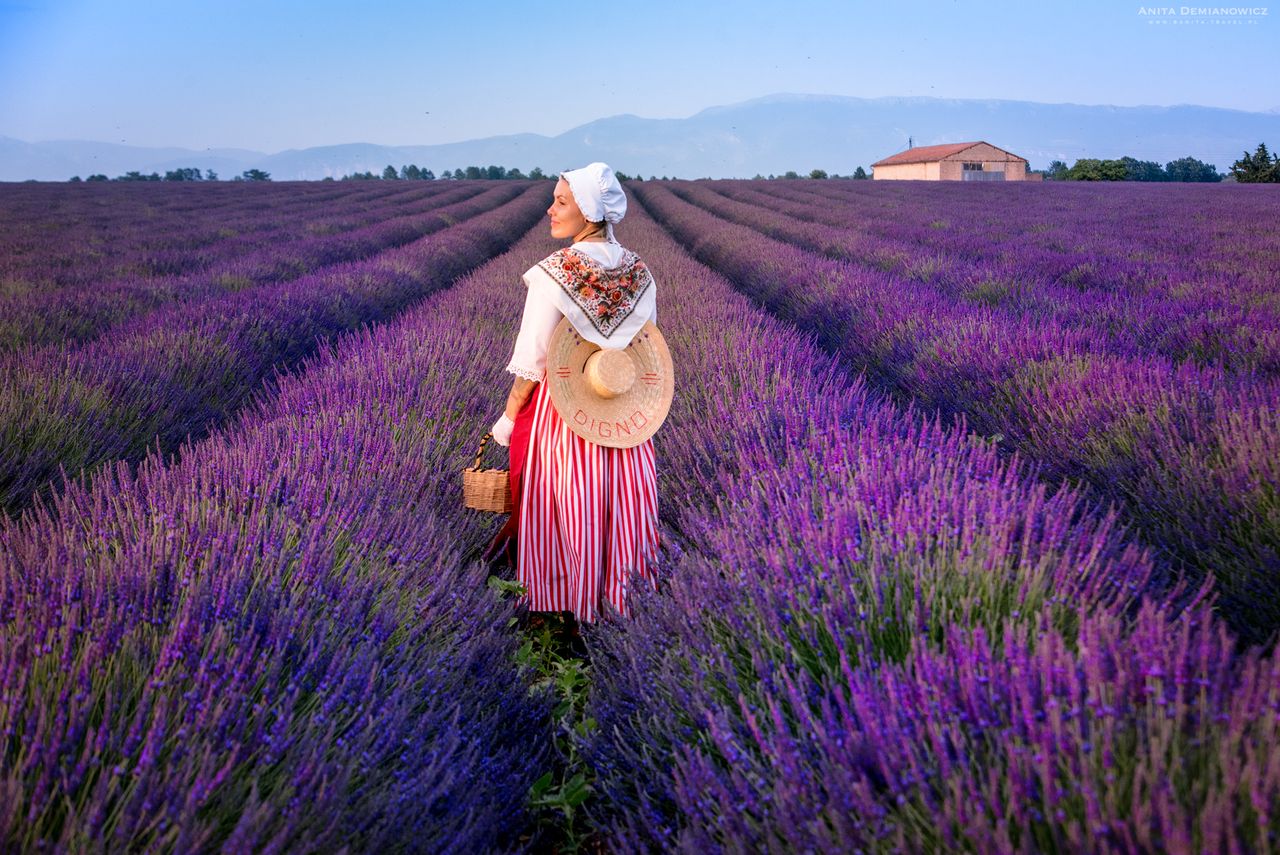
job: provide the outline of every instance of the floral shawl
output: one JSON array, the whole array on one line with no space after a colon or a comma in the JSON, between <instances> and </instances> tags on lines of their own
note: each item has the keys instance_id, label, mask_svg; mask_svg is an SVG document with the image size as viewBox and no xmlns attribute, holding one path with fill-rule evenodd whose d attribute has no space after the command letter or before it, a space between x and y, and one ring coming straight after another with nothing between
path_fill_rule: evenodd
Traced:
<instances>
[{"instance_id":1,"label":"floral shawl","mask_svg":"<svg viewBox=\"0 0 1280 855\"><path fill-rule=\"evenodd\" d=\"M584 252L569 247L555 252L537 264L559 284L561 288L574 302L601 335L608 338L633 311L641 297L654 282L650 271L634 252L626 249L622 261L615 267L607 268Z\"/></svg>"}]
</instances>

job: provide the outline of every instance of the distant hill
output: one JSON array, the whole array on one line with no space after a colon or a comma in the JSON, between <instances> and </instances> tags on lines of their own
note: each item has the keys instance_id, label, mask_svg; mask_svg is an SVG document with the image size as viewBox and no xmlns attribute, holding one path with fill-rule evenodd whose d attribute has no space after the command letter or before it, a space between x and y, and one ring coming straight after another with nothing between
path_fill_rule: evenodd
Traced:
<instances>
[{"instance_id":1,"label":"distant hill","mask_svg":"<svg viewBox=\"0 0 1280 855\"><path fill-rule=\"evenodd\" d=\"M356 143L266 153L237 149L162 149L77 141L30 143L0 136L0 180L59 180L101 172L113 177L130 170L162 173L180 167L214 168L224 180L249 168L265 169L277 180L315 179L414 163L436 171L494 164L528 170L538 165L548 174L601 159L627 174L685 177L747 177L819 168L844 175L907 147L908 136L917 146L982 139L1027 158L1033 168L1043 169L1055 158L1071 163L1082 157L1114 158L1126 155L1162 163L1184 156L1198 157L1225 172L1233 161L1262 142L1280 151L1280 113L1242 111L1191 105L1122 107L993 100L892 97L869 99L827 95L776 94L731 105L712 107L684 119L650 119L623 114L593 121L552 137L535 134L504 135L440 145L390 146Z\"/></svg>"}]
</instances>

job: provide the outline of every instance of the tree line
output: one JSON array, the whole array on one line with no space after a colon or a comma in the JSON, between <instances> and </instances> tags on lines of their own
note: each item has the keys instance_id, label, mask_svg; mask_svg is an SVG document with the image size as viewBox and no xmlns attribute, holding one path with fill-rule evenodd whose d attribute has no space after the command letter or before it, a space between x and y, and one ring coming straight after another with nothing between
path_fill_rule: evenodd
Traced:
<instances>
[{"instance_id":1,"label":"tree line","mask_svg":"<svg viewBox=\"0 0 1280 855\"><path fill-rule=\"evenodd\" d=\"M487 167L472 166L451 170L446 169L437 177L432 170L412 164L402 165L398 170L389 163L380 174L369 171L352 173L342 176L341 180L539 180L549 178L540 167L535 167L527 175L518 168L508 168L498 165L491 165Z\"/></svg>"},{"instance_id":2,"label":"tree line","mask_svg":"<svg viewBox=\"0 0 1280 855\"><path fill-rule=\"evenodd\" d=\"M102 173L91 174L83 181L94 182L119 181L216 181L220 179L212 168L204 172L198 168L180 168L168 171L162 177L157 171L146 174L136 171L129 171L113 179ZM270 181L270 173L257 169L248 169L238 175L232 177L231 181ZM77 175L68 180L73 183L78 183L83 180Z\"/></svg>"},{"instance_id":3,"label":"tree line","mask_svg":"<svg viewBox=\"0 0 1280 855\"><path fill-rule=\"evenodd\" d=\"M795 171L788 171L780 175L771 174L767 176L757 173L752 180L796 179L803 178L813 179L868 180L872 176L860 165L854 172L847 175L842 175L835 173L829 173L821 169L813 169L808 174L803 176Z\"/></svg>"},{"instance_id":4,"label":"tree line","mask_svg":"<svg viewBox=\"0 0 1280 855\"><path fill-rule=\"evenodd\" d=\"M1226 175L1218 173L1215 165L1205 163L1193 157L1185 157L1166 163L1163 167L1157 162L1140 160L1127 156L1117 159L1079 158L1070 168L1061 160L1053 160L1044 174L1047 180L1181 182L1217 182L1228 179L1243 183L1280 183L1280 157L1269 154L1264 142L1260 144L1252 155L1246 151L1241 159L1234 162Z\"/></svg>"},{"instance_id":5,"label":"tree line","mask_svg":"<svg viewBox=\"0 0 1280 855\"><path fill-rule=\"evenodd\" d=\"M547 174L538 166L526 174L517 168L508 169L498 165L491 165L487 167L469 166L452 170L445 169L438 177L429 169L421 168L414 164L402 165L398 170L389 163L380 174L372 171L358 172L345 175L339 180L535 180L559 177ZM753 180L796 179L803 177L814 179L850 179L863 180L871 178L865 169L860 166L850 175L830 174L821 169L811 170L805 177L794 171L789 171L781 175L755 175ZM638 174L633 176L622 172L614 172L620 181L634 180L645 181L644 177ZM648 180L673 180L665 176L651 175Z\"/></svg>"},{"instance_id":6,"label":"tree line","mask_svg":"<svg viewBox=\"0 0 1280 855\"><path fill-rule=\"evenodd\" d=\"M1116 159L1081 158L1069 167L1063 160L1054 160L1042 174L1049 180L1179 182L1217 182L1228 179L1243 183L1280 183L1280 155L1271 154L1264 143L1260 143L1254 153L1244 152L1225 175L1218 173L1216 167L1189 156L1168 162L1164 165L1127 156ZM450 170L445 168L438 177L431 169L412 164L403 165L398 169L389 163L380 174L368 171L343 175L340 180L540 180L557 178L536 167L524 174L519 168L508 168L498 165L483 167L473 165ZM132 170L112 179L101 173L88 176L87 181L218 181L218 174L211 169L203 172L198 168L182 168L168 171L162 177L157 171L146 174ZM860 165L853 173L842 175L815 168L803 176L794 170L778 175L755 174L752 180L797 179L832 179L867 180L872 176ZM270 173L257 169L249 169L233 177L231 181L270 181ZM618 179L644 181L643 176L616 172ZM648 180L672 180L667 177L651 175ZM70 182L81 182L79 175L70 178Z\"/></svg>"}]
</instances>

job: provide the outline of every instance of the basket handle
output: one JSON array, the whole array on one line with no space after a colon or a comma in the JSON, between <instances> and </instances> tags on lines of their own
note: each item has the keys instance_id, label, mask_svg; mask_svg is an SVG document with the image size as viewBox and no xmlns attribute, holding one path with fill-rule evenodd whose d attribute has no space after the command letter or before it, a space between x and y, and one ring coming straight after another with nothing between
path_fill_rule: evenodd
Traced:
<instances>
[{"instance_id":1,"label":"basket handle","mask_svg":"<svg viewBox=\"0 0 1280 855\"><path fill-rule=\"evenodd\" d=\"M490 431L484 435L480 442L479 448L476 453L475 460L471 468L474 470L478 470L480 466L480 462L484 451L485 446L489 440L494 436Z\"/></svg>"}]
</instances>

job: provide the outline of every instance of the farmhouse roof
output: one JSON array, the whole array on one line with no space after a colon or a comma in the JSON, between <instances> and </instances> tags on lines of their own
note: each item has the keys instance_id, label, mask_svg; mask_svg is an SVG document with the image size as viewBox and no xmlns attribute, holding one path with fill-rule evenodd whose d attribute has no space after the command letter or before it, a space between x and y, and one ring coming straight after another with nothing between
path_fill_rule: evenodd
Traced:
<instances>
[{"instance_id":1,"label":"farmhouse roof","mask_svg":"<svg viewBox=\"0 0 1280 855\"><path fill-rule=\"evenodd\" d=\"M938 161L951 157L978 145L991 145L982 141L965 142L916 147L887 157L871 165L876 166L928 162ZM1025 159L997 147L990 146L1021 161Z\"/></svg>"}]
</instances>

